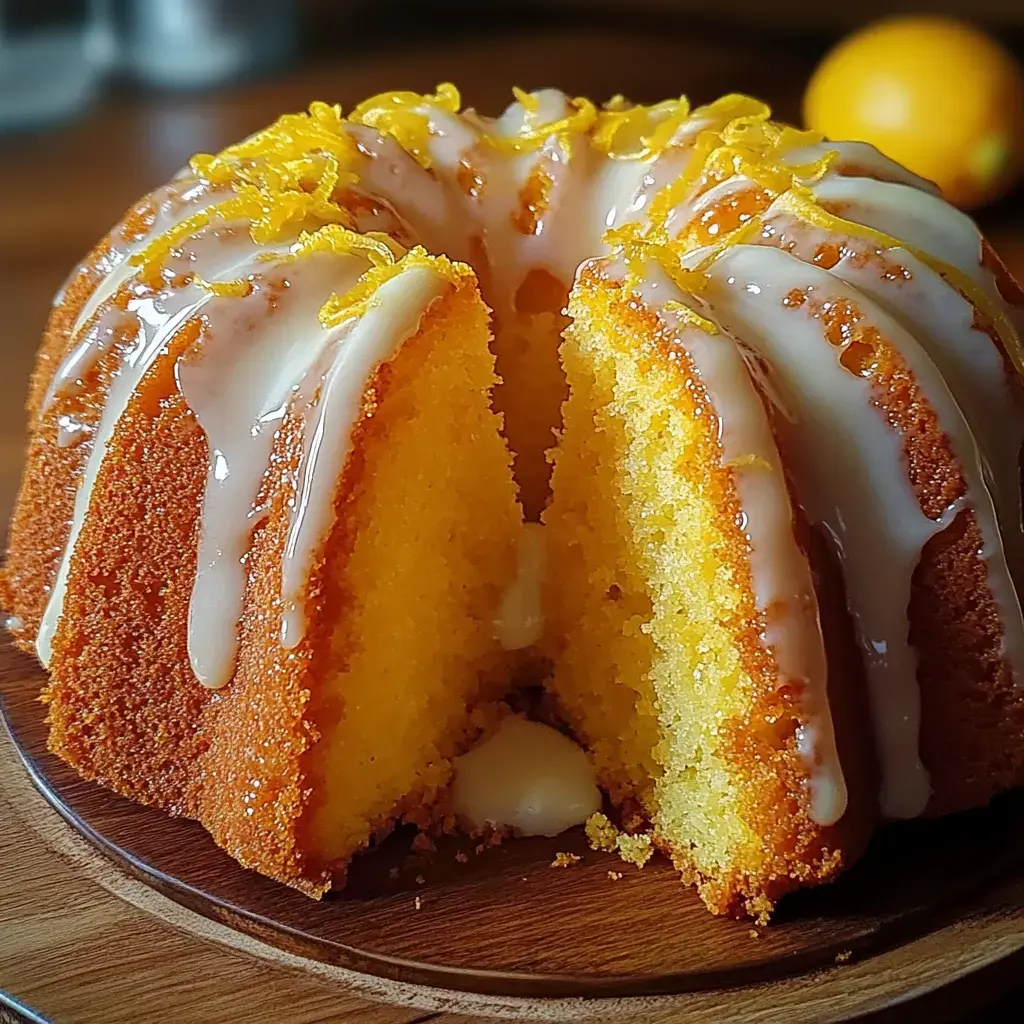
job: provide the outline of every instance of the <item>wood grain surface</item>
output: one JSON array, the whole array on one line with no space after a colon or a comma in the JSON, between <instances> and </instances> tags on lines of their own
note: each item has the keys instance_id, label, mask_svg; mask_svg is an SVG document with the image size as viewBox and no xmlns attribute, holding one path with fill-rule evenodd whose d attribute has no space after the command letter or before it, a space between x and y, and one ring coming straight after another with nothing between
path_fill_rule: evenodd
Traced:
<instances>
[{"instance_id":1,"label":"wood grain surface","mask_svg":"<svg viewBox=\"0 0 1024 1024\"><path fill-rule=\"evenodd\" d=\"M494 951L526 950L518 966L528 973L551 972L561 956L561 973L663 977L669 957L701 981L689 995L591 1003L557 1000L524 1002L508 987L488 1002L416 986L424 977L405 974L406 985L369 981L350 972L366 964L339 955L311 968L306 938L281 951L279 933L261 935L258 920L246 934L188 909L113 864L75 834L36 792L7 737L0 738L0 987L55 1021L355 1020L381 1024L434 1019L455 1022L448 1009L520 1019L753 1020L830 1020L865 1011L908 1020L892 1001L916 993L918 1020L947 1020L984 1001L1022 970L1023 960L1005 957L1024 945L1024 880L1005 863L1019 850L1019 803L961 833L939 876L908 870L896 893L883 874L862 889L863 913L848 912L841 931L815 925L815 965L862 944L865 958L815 973L786 962L809 947L792 938L815 912L798 905L790 921L751 940L748 926L713 921L691 901L655 919L628 915L635 888L678 889L667 875L637 873L603 887L601 900L566 928L567 938L551 954L537 940L544 916L521 916L513 884L543 863L528 845L470 870L469 889L480 892L496 874L508 880L507 892L492 888L487 932L459 914L459 885L447 877L429 878L418 915L407 877L382 899L374 925L404 958L422 956L424 936L432 939L431 960L480 971L478 933ZM386 51L355 48L336 63L215 95L118 97L77 125L0 146L0 307L3 311L0 423L0 518L7 519L22 455L22 394L50 299L68 270L136 196L165 180L194 151L216 149L315 97L350 105L372 92L397 87L428 89L444 78L458 82L467 101L490 113L504 105L511 85L558 85L570 92L603 96L620 91L646 101L686 90L698 102L737 88L764 95L785 116L795 116L800 86L816 56L780 41L732 43L728 39L641 35L597 29L527 35L516 29L483 38L400 40ZM322 909L240 872L226 858L201 880L232 906L263 893L262 915L318 941L340 942ZM142 855L166 856L163 842L145 847L169 823L109 796L99 799L106 834L143 843ZM1024 208L1010 200L983 218L997 249L1018 275L1024 270ZM177 821L174 871L187 877L192 849L217 854L194 826ZM580 937L601 927L607 902L635 934L599 946L596 958ZM96 790L64 780L68 806L95 814ZM4 682L31 679L24 660L6 655ZM938 839L918 837L922 866L933 868ZM23 734L37 711L15 688ZM576 877L593 882L610 867L593 862ZM406 1003L404 1008L384 1007L363 997ZM738 988L719 989L723 970ZM729 942L708 938L720 925ZM40 737L24 733L30 753Z\"/></svg>"}]
</instances>

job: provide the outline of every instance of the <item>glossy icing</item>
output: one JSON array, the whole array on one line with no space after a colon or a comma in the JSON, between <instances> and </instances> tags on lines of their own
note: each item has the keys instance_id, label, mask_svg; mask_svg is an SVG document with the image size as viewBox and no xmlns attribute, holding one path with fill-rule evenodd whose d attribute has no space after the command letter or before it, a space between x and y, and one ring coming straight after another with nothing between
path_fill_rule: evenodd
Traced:
<instances>
[{"instance_id":1,"label":"glossy icing","mask_svg":"<svg viewBox=\"0 0 1024 1024\"><path fill-rule=\"evenodd\" d=\"M103 412L91 439L91 447L82 478L78 484L70 531L36 640L37 655L44 666L48 667L52 652L52 643L63 606L72 555L88 511L94 487L117 422L133 398L143 378L179 330L214 298L213 293L193 282L180 287L164 287L156 291L131 277L122 286L128 293L124 312L116 314L121 322L119 337L124 339L118 368L105 394ZM247 235L224 227L208 227L195 236L173 265L180 273L200 258L209 280L229 280L259 270L258 254ZM87 336L84 342L94 344L96 351L84 356L79 348L73 348L69 357L78 368L96 358L110 342L110 336L104 332ZM64 388L74 386L79 370L69 371L58 367L55 378L60 383L54 394L59 395Z\"/></svg>"},{"instance_id":2,"label":"glossy icing","mask_svg":"<svg viewBox=\"0 0 1024 1024\"><path fill-rule=\"evenodd\" d=\"M475 748L455 761L455 776L452 788L453 810L460 819L475 830L510 828L517 834L555 836L569 828L584 823L590 815L600 810L602 801L593 767L584 751L569 738L549 726L511 715L503 721L496 732Z\"/></svg>"},{"instance_id":3,"label":"glossy icing","mask_svg":"<svg viewBox=\"0 0 1024 1024\"><path fill-rule=\"evenodd\" d=\"M544 527L538 523L525 523L519 547L516 576L504 593L495 622L498 641L504 650L520 650L537 644L541 639L544 624L542 598L546 557Z\"/></svg>"}]
</instances>

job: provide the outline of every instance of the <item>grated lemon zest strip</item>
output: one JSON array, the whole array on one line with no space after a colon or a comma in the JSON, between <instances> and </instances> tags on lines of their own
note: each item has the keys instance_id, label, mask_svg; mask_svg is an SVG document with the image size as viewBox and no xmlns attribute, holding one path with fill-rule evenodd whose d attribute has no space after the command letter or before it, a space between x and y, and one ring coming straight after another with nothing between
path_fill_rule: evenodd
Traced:
<instances>
[{"instance_id":1,"label":"grated lemon zest strip","mask_svg":"<svg viewBox=\"0 0 1024 1024\"><path fill-rule=\"evenodd\" d=\"M348 121L374 128L382 134L393 137L425 170L434 166L430 151L430 139L433 132L428 112L435 110L450 114L457 114L461 107L461 95L452 83L440 83L434 95L424 95L407 91L397 91L381 93L359 104L349 116Z\"/></svg>"},{"instance_id":2,"label":"grated lemon zest strip","mask_svg":"<svg viewBox=\"0 0 1024 1024\"><path fill-rule=\"evenodd\" d=\"M382 244L382 249L387 249L390 259L379 252L381 260L363 273L352 287L342 295L333 293L319 310L320 324L326 329L340 326L347 321L364 315L376 300L378 289L387 281L399 275L411 266L427 265L454 284L464 277L473 277L471 270L465 265L454 263L445 257L432 256L421 246L415 247L399 258Z\"/></svg>"},{"instance_id":3,"label":"grated lemon zest strip","mask_svg":"<svg viewBox=\"0 0 1024 1024\"><path fill-rule=\"evenodd\" d=\"M710 335L716 335L720 333L718 326L711 320L702 316L685 303L671 300L665 303L663 307L665 311L671 313L690 326L696 327Z\"/></svg>"},{"instance_id":4,"label":"grated lemon zest strip","mask_svg":"<svg viewBox=\"0 0 1024 1024\"><path fill-rule=\"evenodd\" d=\"M539 120L539 102L536 97L514 88L513 93L523 104L526 116L518 134L511 136L486 135L481 139L487 146L501 153L512 154L521 154L539 150L550 138L556 138L568 154L570 138L576 134L583 135L590 132L597 119L597 110L592 102L584 97L577 97L568 101L571 111L564 116L548 122ZM520 96L527 96L530 102L523 102Z\"/></svg>"}]
</instances>

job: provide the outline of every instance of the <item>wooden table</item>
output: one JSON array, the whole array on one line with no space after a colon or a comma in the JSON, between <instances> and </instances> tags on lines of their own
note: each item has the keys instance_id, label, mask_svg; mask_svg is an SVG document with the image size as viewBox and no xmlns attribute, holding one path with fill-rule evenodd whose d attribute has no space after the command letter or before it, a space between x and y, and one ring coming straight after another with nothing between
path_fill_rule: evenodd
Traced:
<instances>
[{"instance_id":1,"label":"wooden table","mask_svg":"<svg viewBox=\"0 0 1024 1024\"><path fill-rule=\"evenodd\" d=\"M532 35L501 32L426 43L402 40L386 51L353 48L337 62L213 95L115 97L81 122L37 136L0 140L0 307L4 364L0 392L0 522L7 519L21 462L23 438L22 396L50 301L67 272L134 198L165 180L195 151L213 151L270 121L280 111L300 108L316 97L348 106L377 91L397 87L427 90L447 78L459 84L466 102L493 113L507 102L511 85L558 85L570 93L603 97L617 91L645 101L686 91L699 102L725 91L746 90L768 98L783 117L796 116L799 92L816 55L780 41L762 42L644 36L569 28ZM436 1010L389 1008L347 994L331 983L217 944L214 925L203 942L167 923L168 909L119 891L118 873L103 869L30 788L5 741L0 740L0 988L58 1022L285 1020L290 1022L353 1021L377 1024L467 1020ZM1018 276L1024 276L1024 203L1008 200L981 218L995 245Z\"/></svg>"}]
</instances>

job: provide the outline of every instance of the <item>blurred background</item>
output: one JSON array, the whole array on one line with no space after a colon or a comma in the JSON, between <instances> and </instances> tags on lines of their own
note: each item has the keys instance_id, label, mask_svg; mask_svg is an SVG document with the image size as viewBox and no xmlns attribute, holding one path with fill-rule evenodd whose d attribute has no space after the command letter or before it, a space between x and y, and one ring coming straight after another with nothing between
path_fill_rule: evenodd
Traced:
<instances>
[{"instance_id":1,"label":"blurred background","mask_svg":"<svg viewBox=\"0 0 1024 1024\"><path fill-rule=\"evenodd\" d=\"M857 0L472 0L53 0L0 0L0 348L10 395L21 394L52 296L71 268L135 198L169 178L195 151L214 151L270 122L281 111L302 109L315 97L350 107L375 92L397 89L431 91L439 81L455 81L466 104L494 115L509 101L512 84L530 89L551 85L600 100L619 92L641 103L686 93L696 105L729 91L750 92L771 103L779 117L799 123L806 110L824 132L884 141L891 154L936 179L948 174L950 196L975 209L1003 257L1019 275L1024 268L1024 202L1015 178L1024 157L1024 94L1019 69L1024 50L1024 0ZM19 401L0 402L0 463L20 464L22 416ZM919 16L897 32L867 27L881 17L947 15L968 23L941 29Z\"/></svg>"}]
</instances>

